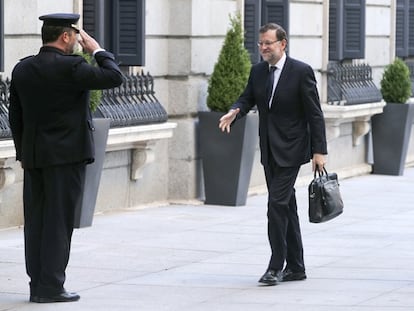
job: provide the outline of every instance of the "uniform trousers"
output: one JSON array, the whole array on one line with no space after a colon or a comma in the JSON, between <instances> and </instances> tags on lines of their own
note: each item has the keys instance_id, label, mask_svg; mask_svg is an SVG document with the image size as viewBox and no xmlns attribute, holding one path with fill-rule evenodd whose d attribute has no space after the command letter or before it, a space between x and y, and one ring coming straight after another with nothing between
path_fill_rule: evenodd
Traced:
<instances>
[{"instance_id":1,"label":"uniform trousers","mask_svg":"<svg viewBox=\"0 0 414 311\"><path fill-rule=\"evenodd\" d=\"M268 191L268 209L267 213L268 221L268 237L272 253L268 268L277 271L283 270L286 261L286 267L295 272L304 272L305 268L303 254L303 248L299 220L297 212L297 206L294 186L300 167L281 167L271 158L268 165L265 165L264 168Z\"/></svg>"},{"instance_id":2,"label":"uniform trousers","mask_svg":"<svg viewBox=\"0 0 414 311\"><path fill-rule=\"evenodd\" d=\"M24 170L24 189L23 193L24 209L24 229L26 270L30 280L30 293L34 296L52 296L64 292L65 272L68 263L74 223L74 216L75 208L80 202L82 195L85 173L85 163L78 163Z\"/></svg>"}]
</instances>

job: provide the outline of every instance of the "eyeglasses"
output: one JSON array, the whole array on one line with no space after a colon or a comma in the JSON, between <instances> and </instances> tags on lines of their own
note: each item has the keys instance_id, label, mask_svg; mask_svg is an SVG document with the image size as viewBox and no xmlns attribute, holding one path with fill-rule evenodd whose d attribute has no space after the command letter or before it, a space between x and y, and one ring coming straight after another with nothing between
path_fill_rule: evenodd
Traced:
<instances>
[{"instance_id":1,"label":"eyeglasses","mask_svg":"<svg viewBox=\"0 0 414 311\"><path fill-rule=\"evenodd\" d=\"M278 42L282 41L280 40L277 40L273 41L257 42L257 46L259 47L263 46L267 46L266 47Z\"/></svg>"}]
</instances>

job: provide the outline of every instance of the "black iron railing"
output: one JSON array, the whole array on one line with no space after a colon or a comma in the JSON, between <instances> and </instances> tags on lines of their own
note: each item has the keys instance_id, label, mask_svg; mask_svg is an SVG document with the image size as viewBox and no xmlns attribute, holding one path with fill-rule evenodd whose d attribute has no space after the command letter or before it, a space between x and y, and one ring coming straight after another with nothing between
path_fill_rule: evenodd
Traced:
<instances>
[{"instance_id":1,"label":"black iron railing","mask_svg":"<svg viewBox=\"0 0 414 311\"><path fill-rule=\"evenodd\" d=\"M408 67L410 72L411 86L411 95L414 96L414 60L405 60L405 62Z\"/></svg>"},{"instance_id":2,"label":"black iron railing","mask_svg":"<svg viewBox=\"0 0 414 311\"><path fill-rule=\"evenodd\" d=\"M8 109L9 91L10 81L9 79L3 80L1 76L0 77L0 139L7 138L11 138L11 132L9 123L8 118Z\"/></svg>"},{"instance_id":3,"label":"black iron railing","mask_svg":"<svg viewBox=\"0 0 414 311\"><path fill-rule=\"evenodd\" d=\"M155 96L154 87L154 81L152 76L148 74L142 74L124 76L124 83L119 87L103 91L102 95L101 103L95 113L95 117L103 117L111 119L111 127L120 127L144 124L164 122L167 120L167 113Z\"/></svg>"},{"instance_id":4,"label":"black iron railing","mask_svg":"<svg viewBox=\"0 0 414 311\"><path fill-rule=\"evenodd\" d=\"M370 66L366 64L361 64L355 65L351 64L331 63L328 66L328 104L345 105L350 105L374 102L378 102L382 100L382 95L380 91L373 82L372 75L372 70Z\"/></svg>"},{"instance_id":5,"label":"black iron railing","mask_svg":"<svg viewBox=\"0 0 414 311\"><path fill-rule=\"evenodd\" d=\"M103 91L100 104L94 114L94 117L111 119L111 127L122 127L164 122L167 121L168 116L166 111L156 97L154 90L154 79L149 73L145 74L142 73L134 75L124 75L124 83L119 87ZM5 138L11 138L11 134L8 119L9 91L10 83L9 79L3 80L0 75L0 139Z\"/></svg>"}]
</instances>

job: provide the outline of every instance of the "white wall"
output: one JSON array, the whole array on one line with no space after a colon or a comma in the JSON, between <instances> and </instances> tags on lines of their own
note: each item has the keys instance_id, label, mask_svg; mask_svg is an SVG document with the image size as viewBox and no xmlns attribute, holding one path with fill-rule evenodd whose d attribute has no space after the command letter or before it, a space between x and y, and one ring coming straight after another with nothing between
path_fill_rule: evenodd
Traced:
<instances>
[{"instance_id":1,"label":"white wall","mask_svg":"<svg viewBox=\"0 0 414 311\"><path fill-rule=\"evenodd\" d=\"M4 25L5 41L5 58L4 56L5 67L4 76L9 77L14 66L20 59L29 55L37 54L42 44L40 34L42 22L37 18L42 15L61 12L72 13L74 6L73 0L4 0L4 17L5 21Z\"/></svg>"},{"instance_id":2,"label":"white wall","mask_svg":"<svg viewBox=\"0 0 414 311\"><path fill-rule=\"evenodd\" d=\"M212 72L229 25L229 14L234 14L238 7L243 7L243 0L146 0L146 61L143 70L155 77L156 96L169 113L169 121L177 123L173 138L156 143L154 147L156 160L145 169L143 180L133 181L129 180L130 152L126 151L112 152L107 155L98 205L98 210L133 207L159 201L172 201L202 198L201 163L198 153L197 111L206 110L207 80ZM38 16L54 12L77 12L82 4L82 0L5 0L5 71L1 76L9 77L13 67L20 58L37 53L41 45L40 31L41 25ZM326 76L324 72L327 62L327 2L318 0L291 0L289 23L289 55L306 62L314 68L320 93L326 92ZM367 0L366 17L366 57L362 60L373 67L374 79L378 86L384 66L391 62L394 56L394 11L391 0ZM331 170L352 168L366 162L366 143L363 139L361 145L353 145L353 123L342 119L336 128L340 134L329 141L329 161ZM17 170L16 183L3 192L3 201L0 205L0 212L11 210L12 217L21 217L20 211L13 210L21 196L21 175L18 166L12 166ZM264 188L264 177L257 150L250 188ZM310 167L305 165L300 174L305 180L310 173ZM5 206L5 201L10 202L13 207Z\"/></svg>"}]
</instances>

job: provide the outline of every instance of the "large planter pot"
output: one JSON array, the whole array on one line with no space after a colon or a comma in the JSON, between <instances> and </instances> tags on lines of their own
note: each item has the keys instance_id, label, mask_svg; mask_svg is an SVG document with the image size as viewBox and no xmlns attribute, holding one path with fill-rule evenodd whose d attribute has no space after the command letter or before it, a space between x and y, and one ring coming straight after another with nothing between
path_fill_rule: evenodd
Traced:
<instances>
[{"instance_id":1,"label":"large planter pot","mask_svg":"<svg viewBox=\"0 0 414 311\"><path fill-rule=\"evenodd\" d=\"M88 227L92 225L93 218L100 181L104 161L106 150L107 139L110 125L110 119L93 119L95 130L93 134L95 146L95 160L93 163L86 166L84 186L83 194L81 203L75 210L75 228L79 228Z\"/></svg>"},{"instance_id":2,"label":"large planter pot","mask_svg":"<svg viewBox=\"0 0 414 311\"><path fill-rule=\"evenodd\" d=\"M374 174L397 175L403 175L408 147L414 115L414 104L387 103L382 114L377 114L372 117L372 126L373 156L374 160L373 171Z\"/></svg>"},{"instance_id":3,"label":"large planter pot","mask_svg":"<svg viewBox=\"0 0 414 311\"><path fill-rule=\"evenodd\" d=\"M218 126L219 120L223 113L213 112L199 112L199 119L200 141L200 153L202 161L204 178L205 200L205 204L220 205L238 206L246 204L247 195L258 137L258 116L255 112L250 114L238 121L233 125L229 134L220 130Z\"/></svg>"}]
</instances>

